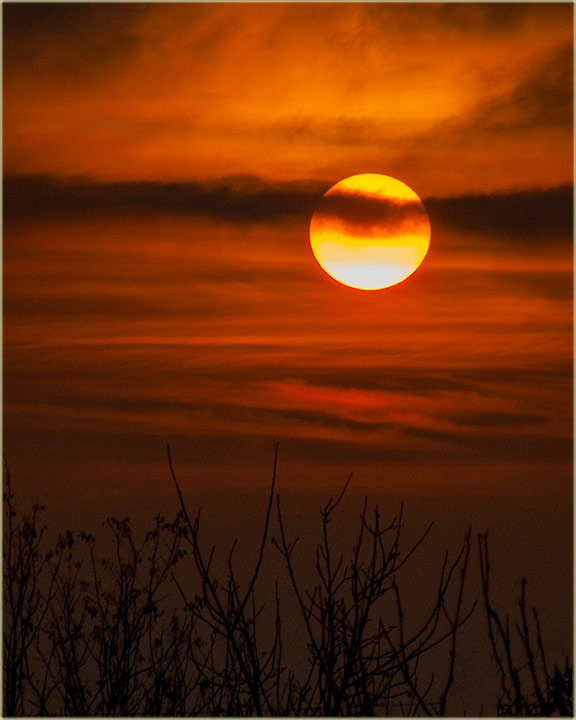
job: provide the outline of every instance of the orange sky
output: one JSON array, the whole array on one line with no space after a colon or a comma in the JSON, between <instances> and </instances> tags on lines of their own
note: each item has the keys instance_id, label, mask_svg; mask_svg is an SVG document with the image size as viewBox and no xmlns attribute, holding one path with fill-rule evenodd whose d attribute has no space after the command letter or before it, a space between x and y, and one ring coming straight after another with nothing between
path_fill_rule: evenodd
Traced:
<instances>
[{"instance_id":1,"label":"orange sky","mask_svg":"<svg viewBox=\"0 0 576 720\"><path fill-rule=\"evenodd\" d=\"M21 369L30 348L66 367L71 402L97 423L122 424L133 415L82 403L90 385L75 364L86 351L90 379L99 364L104 378L116 353L149 372L144 387L119 375L120 398L129 402L153 389L149 412L137 411L138 426L155 433L161 422L185 435L198 391L206 404L240 406L248 415L212 412L194 422L195 432L268 432L375 442L413 427L454 433L451 441L484 432L482 422L464 423L456 407L492 414L530 415L530 431L545 437L569 437L569 410L561 409L565 388L558 382L556 402L537 387L540 406L532 411L529 389L493 387L484 397L435 394L412 407L417 391L407 393L405 412L398 412L377 377L398 370L424 374L445 371L568 372L571 351L569 198L572 175L571 4L177 4L8 4L4 7L4 154L7 201L5 246L6 368L29 390L18 393L14 423L28 426L27 391L39 416L69 418L66 398L49 382ZM312 263L307 238L310 214L326 189L344 176L362 170L395 174L423 197L432 223L432 246L424 266L406 287L373 296L336 287ZM174 346L173 366L159 393L157 355ZM283 393L294 385L304 419L291 420ZM214 373L220 356L225 364L214 386L194 380L198 371ZM363 384L361 408L336 399ZM250 383L234 393L235 368L250 375ZM526 424L506 424L505 433L524 434ZM257 409L279 412L273 423ZM325 370L321 384L308 375ZM171 412L176 397L183 412Z\"/></svg>"},{"instance_id":2,"label":"orange sky","mask_svg":"<svg viewBox=\"0 0 576 720\"><path fill-rule=\"evenodd\" d=\"M571 3L469 4L417 5L389 3L249 4L123 4L101 7L96 3L80 9L6 9L4 98L5 168L7 172L49 172L105 178L187 179L250 172L269 179L334 178L385 168L394 176L407 176L421 194L443 194L571 182L571 155L565 150L571 139ZM247 169L246 157L257 159Z\"/></svg>"},{"instance_id":3,"label":"orange sky","mask_svg":"<svg viewBox=\"0 0 576 720\"><path fill-rule=\"evenodd\" d=\"M169 440L182 467L193 467L201 490L219 499L264 488L275 439L280 439L284 492L333 494L334 485L354 470L358 491L414 500L426 515L433 506L454 524L478 521L500 527L511 548L572 543L572 16L572 3L198 3L41 4L4 3L4 450L28 497L44 501L72 519L82 506L105 512L171 502L163 449ZM324 191L346 176L371 172L394 176L414 189L423 201L432 227L429 253L413 277L385 291L363 292L335 283L320 269L309 250L309 220ZM569 556L549 569L545 587L568 595ZM543 527L532 537L536 507ZM529 562L519 549L513 562Z\"/></svg>"}]
</instances>

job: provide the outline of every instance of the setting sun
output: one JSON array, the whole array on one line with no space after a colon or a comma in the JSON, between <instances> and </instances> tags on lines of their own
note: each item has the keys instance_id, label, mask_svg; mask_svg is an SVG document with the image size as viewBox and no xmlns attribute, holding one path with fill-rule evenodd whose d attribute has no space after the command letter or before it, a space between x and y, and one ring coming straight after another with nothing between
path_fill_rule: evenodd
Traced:
<instances>
[{"instance_id":1,"label":"setting sun","mask_svg":"<svg viewBox=\"0 0 576 720\"><path fill-rule=\"evenodd\" d=\"M310 241L312 250L321 267L331 276L344 285L365 290L377 290L394 285L406 279L419 267L427 253L430 241L430 222L419 196L405 184L391 177L371 173L352 176L337 183L325 193L312 218L310 225Z\"/></svg>"}]
</instances>

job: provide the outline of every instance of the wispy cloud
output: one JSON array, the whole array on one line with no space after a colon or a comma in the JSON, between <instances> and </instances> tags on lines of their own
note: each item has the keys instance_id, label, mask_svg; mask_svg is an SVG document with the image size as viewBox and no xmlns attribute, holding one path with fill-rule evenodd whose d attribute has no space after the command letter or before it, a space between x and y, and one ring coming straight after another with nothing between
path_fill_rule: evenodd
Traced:
<instances>
[{"instance_id":1,"label":"wispy cloud","mask_svg":"<svg viewBox=\"0 0 576 720\"><path fill-rule=\"evenodd\" d=\"M64 175L84 173L106 179L179 179L249 172L272 179L343 177L359 172L382 171L412 180L420 195L532 187L544 178L547 185L565 182L572 176L569 121L571 27L573 10L569 3L494 4L382 3L297 4L293 3L104 3L9 3L4 6L4 164L9 173L48 172ZM528 135L538 131L538 142Z\"/></svg>"},{"instance_id":2,"label":"wispy cloud","mask_svg":"<svg viewBox=\"0 0 576 720\"><path fill-rule=\"evenodd\" d=\"M472 123L484 133L493 131L511 133L548 128L562 128L571 131L573 124L574 81L573 74L574 53L572 44L567 44L555 49L543 59L531 65L525 75L511 91L481 103L472 115Z\"/></svg>"},{"instance_id":3,"label":"wispy cloud","mask_svg":"<svg viewBox=\"0 0 576 720\"><path fill-rule=\"evenodd\" d=\"M143 39L137 28L138 20L146 17L148 10L144 5L115 3L105 6L87 2L77 3L32 2L24 4L7 3L2 6L5 32L3 36L4 67L9 69L9 75L25 75L34 81L33 86L57 75L64 84L77 85L88 82L99 84L134 60L143 51Z\"/></svg>"},{"instance_id":4,"label":"wispy cloud","mask_svg":"<svg viewBox=\"0 0 576 720\"><path fill-rule=\"evenodd\" d=\"M421 232L422 226L427 224L427 217L421 203L417 200L400 202L392 199L371 197L357 193L334 191L321 199L316 210L315 221L318 226L328 225L333 228L341 227L344 231L354 234L379 234L391 232L395 234L408 233L415 230Z\"/></svg>"}]
</instances>

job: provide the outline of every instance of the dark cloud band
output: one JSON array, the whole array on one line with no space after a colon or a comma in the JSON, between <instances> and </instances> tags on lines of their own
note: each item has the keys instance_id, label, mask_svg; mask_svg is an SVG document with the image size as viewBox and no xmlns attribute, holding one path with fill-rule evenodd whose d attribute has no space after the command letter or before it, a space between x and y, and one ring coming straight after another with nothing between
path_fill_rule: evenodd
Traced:
<instances>
[{"instance_id":1,"label":"dark cloud band","mask_svg":"<svg viewBox=\"0 0 576 720\"><path fill-rule=\"evenodd\" d=\"M195 181L167 183L146 181L102 183L87 180L63 179L49 175L19 175L5 177L3 186L4 214L7 221L39 220L43 218L76 219L111 216L167 214L202 217L210 220L240 224L255 223L273 223L282 220L308 221L318 206L351 219L363 218L368 222L377 217L399 217L414 210L412 204L404 208L356 196L349 200L340 195L331 200L322 196L334 182L306 181L271 183L252 176L236 176L208 182ZM433 227L452 227L482 235L493 235L532 239L554 236L571 241L573 229L573 187L567 185L548 189L439 198L424 198L423 202Z\"/></svg>"},{"instance_id":2,"label":"dark cloud band","mask_svg":"<svg viewBox=\"0 0 576 720\"><path fill-rule=\"evenodd\" d=\"M234 176L211 182L192 181L167 183L146 181L101 183L70 179L61 179L51 175L21 175L7 177L4 182L4 208L7 219L31 219L43 217L78 218L85 217L164 214L202 216L210 219L237 223L270 222L289 217L309 217L319 197L329 187L329 183L307 182L267 183L252 176Z\"/></svg>"},{"instance_id":3,"label":"dark cloud band","mask_svg":"<svg viewBox=\"0 0 576 720\"><path fill-rule=\"evenodd\" d=\"M486 195L488 194L442 198L428 198L425 202L432 224L450 226L476 234L506 236L514 238L537 239L547 237L560 237L570 240L573 232L573 186L561 186L548 189Z\"/></svg>"}]
</instances>

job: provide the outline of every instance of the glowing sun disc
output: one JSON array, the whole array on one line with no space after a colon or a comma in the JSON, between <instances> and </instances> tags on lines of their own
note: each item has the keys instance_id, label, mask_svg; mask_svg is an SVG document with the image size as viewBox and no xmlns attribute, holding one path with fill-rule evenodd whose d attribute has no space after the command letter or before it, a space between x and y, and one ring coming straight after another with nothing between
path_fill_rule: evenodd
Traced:
<instances>
[{"instance_id":1,"label":"glowing sun disc","mask_svg":"<svg viewBox=\"0 0 576 720\"><path fill-rule=\"evenodd\" d=\"M378 290L402 282L418 268L427 254L430 242L430 223L422 202L416 193L404 183L389 176L370 173L351 176L335 184L324 194L310 221L310 242L313 254L323 270L340 283L355 288L366 290Z\"/></svg>"}]
</instances>

